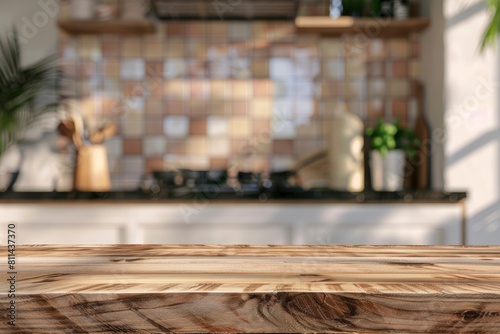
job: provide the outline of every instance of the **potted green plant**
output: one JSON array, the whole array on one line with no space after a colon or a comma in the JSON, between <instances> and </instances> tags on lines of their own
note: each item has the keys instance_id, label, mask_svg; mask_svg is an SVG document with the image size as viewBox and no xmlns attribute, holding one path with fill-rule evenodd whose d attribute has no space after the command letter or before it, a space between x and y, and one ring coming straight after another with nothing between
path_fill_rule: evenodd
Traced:
<instances>
[{"instance_id":1,"label":"potted green plant","mask_svg":"<svg viewBox=\"0 0 500 334\"><path fill-rule=\"evenodd\" d=\"M59 102L59 98L57 86L59 74L57 67L56 56L47 57L28 66L23 66L21 60L21 49L16 31L6 37L0 38L0 162L2 162L2 157L9 147L24 138L25 134L34 127L35 121L41 119L38 117L50 111L55 112ZM11 174L15 175L17 171L0 168L0 177L3 181L0 184L7 185L11 182Z\"/></svg>"},{"instance_id":2,"label":"potted green plant","mask_svg":"<svg viewBox=\"0 0 500 334\"><path fill-rule=\"evenodd\" d=\"M371 151L370 154L370 163L373 188L377 191L396 191L403 190L404 184L404 171L406 156L411 157L415 155L420 144L420 142L412 131L403 127L397 119L394 123L385 123L382 119L378 119L376 127L366 129L366 135L370 142Z\"/></svg>"},{"instance_id":3,"label":"potted green plant","mask_svg":"<svg viewBox=\"0 0 500 334\"><path fill-rule=\"evenodd\" d=\"M22 66L21 61L21 49L17 35L15 32L12 36L0 40L0 157L9 146L15 143L36 118L47 111L54 111L58 100L56 87L57 69L56 56L49 56L28 66Z\"/></svg>"}]
</instances>

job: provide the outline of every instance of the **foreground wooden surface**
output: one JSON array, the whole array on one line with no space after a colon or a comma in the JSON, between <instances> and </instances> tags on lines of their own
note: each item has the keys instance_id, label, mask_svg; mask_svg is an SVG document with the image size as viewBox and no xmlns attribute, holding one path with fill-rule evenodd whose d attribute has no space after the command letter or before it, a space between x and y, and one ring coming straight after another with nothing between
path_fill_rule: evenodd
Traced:
<instances>
[{"instance_id":1,"label":"foreground wooden surface","mask_svg":"<svg viewBox=\"0 0 500 334\"><path fill-rule=\"evenodd\" d=\"M500 247L410 247L272 246L170 246L148 245L87 246L17 246L16 255L16 327L8 325L8 281L3 277L0 288L0 333L212 333L216 332L293 333L500 333ZM1 246L1 272L7 274L7 247Z\"/></svg>"}]
</instances>

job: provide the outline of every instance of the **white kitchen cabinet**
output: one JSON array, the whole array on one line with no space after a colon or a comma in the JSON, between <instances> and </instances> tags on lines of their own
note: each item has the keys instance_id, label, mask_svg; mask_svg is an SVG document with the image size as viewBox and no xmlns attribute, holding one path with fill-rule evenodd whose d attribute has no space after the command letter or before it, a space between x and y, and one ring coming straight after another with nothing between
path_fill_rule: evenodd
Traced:
<instances>
[{"instance_id":1,"label":"white kitchen cabinet","mask_svg":"<svg viewBox=\"0 0 500 334\"><path fill-rule=\"evenodd\" d=\"M4 232L0 234L0 244L6 244L8 223L16 223L17 244L115 244L119 243L178 244L379 244L395 245L400 244L428 244L432 245L447 244L461 244L462 222L462 207L460 203L430 204L347 204L304 202L219 202L206 205L186 202L181 203L157 202L53 202L0 203L0 223Z\"/></svg>"}]
</instances>

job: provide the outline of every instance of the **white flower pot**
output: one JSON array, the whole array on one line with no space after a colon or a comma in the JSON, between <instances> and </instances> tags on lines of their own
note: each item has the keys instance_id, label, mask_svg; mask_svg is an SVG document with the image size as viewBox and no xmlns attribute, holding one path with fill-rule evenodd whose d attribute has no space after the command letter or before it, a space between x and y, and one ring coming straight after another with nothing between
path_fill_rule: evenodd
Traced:
<instances>
[{"instance_id":1,"label":"white flower pot","mask_svg":"<svg viewBox=\"0 0 500 334\"><path fill-rule=\"evenodd\" d=\"M390 150L383 158L379 151L373 150L371 153L370 161L372 185L373 189L377 191L400 191L404 189L404 182L405 154L404 150Z\"/></svg>"}]
</instances>

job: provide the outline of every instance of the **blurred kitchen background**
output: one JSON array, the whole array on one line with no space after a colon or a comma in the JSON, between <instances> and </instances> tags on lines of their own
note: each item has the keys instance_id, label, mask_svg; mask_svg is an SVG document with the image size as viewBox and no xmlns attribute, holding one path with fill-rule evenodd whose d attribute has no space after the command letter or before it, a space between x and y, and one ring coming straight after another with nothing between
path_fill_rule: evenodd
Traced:
<instances>
[{"instance_id":1,"label":"blurred kitchen background","mask_svg":"<svg viewBox=\"0 0 500 334\"><path fill-rule=\"evenodd\" d=\"M54 53L58 55L60 106L42 125L30 130L31 142L19 144L3 153L2 164L5 176L24 169L2 200L9 202L15 192L49 192L74 193L76 182L98 183L95 188L83 186L80 190L104 194L132 191L154 192L160 200L164 185L174 184L176 175L160 175L153 172L227 170L223 183L231 186L231 177L243 184L241 172L267 180L272 173L294 170L305 159L317 160L319 170L302 174L302 183L288 180L293 188L331 187L333 180L327 169L339 145L332 145L332 131L340 111L358 116L363 128L356 133L361 137L381 119L392 124L397 119L403 128L414 130L424 144L419 155L425 162L413 162L419 172L407 173L404 188L385 189L384 195L373 190L373 176L369 172L368 136L359 147L360 161L359 183L345 181L345 194L304 195L308 200L359 203L352 211L361 210L362 202L381 203L379 215L368 212L345 221L392 221L418 216L418 222L435 219L436 224L453 225L452 239L430 228L418 241L405 238L412 230L405 229L398 237L377 240L393 242L465 243L478 244L497 244L500 239L500 185L498 85L498 51L491 46L482 53L478 49L491 15L481 0L359 1L288 0L266 1L173 1L5 0L0 3L0 28L6 37L16 26L22 51L22 63L27 65ZM108 175L86 170L75 176L77 160L82 164L82 147L92 142L92 133L107 132L102 139L104 151L86 153L89 165L104 164ZM42 139L48 137L52 162L34 159L30 149L41 153ZM116 239L123 241L173 242L177 239L155 239L156 229L151 229L148 237ZM435 205L455 211L441 219L429 210ZM295 243L309 243L323 233L319 228L308 238L294 237ZM393 212L383 204L409 204L409 211ZM83 142L78 153L74 132L79 130ZM332 243L350 242L348 237L336 236ZM256 235L254 242L274 242ZM392 7L388 15L382 7L389 2ZM222 210L213 219L225 219ZM52 171L39 172L52 163ZM334 11L342 5L339 19ZM407 168L413 164L406 158ZM368 234L373 230L360 228Z\"/></svg>"}]
</instances>

